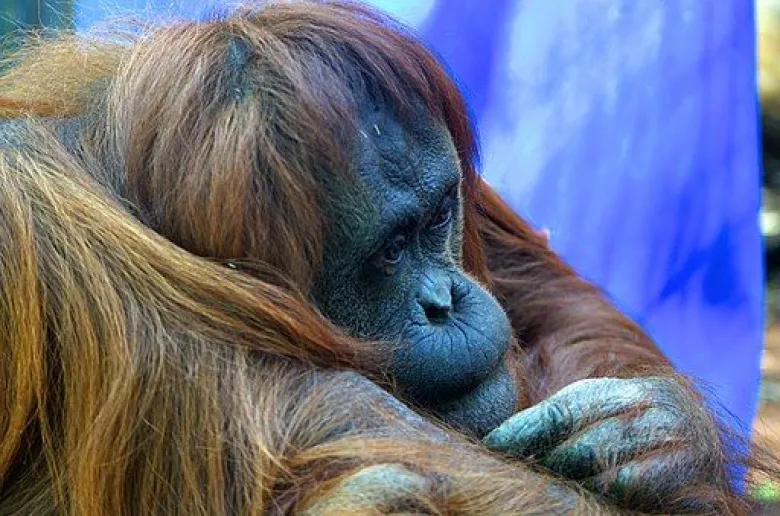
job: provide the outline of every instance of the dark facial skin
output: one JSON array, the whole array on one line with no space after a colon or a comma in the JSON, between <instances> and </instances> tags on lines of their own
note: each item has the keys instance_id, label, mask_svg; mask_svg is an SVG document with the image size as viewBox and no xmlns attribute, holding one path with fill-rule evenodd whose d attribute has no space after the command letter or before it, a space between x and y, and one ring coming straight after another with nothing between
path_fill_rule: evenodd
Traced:
<instances>
[{"instance_id":1,"label":"dark facial skin","mask_svg":"<svg viewBox=\"0 0 780 516\"><path fill-rule=\"evenodd\" d=\"M481 439L488 449L522 459L531 456L551 470L629 508L651 509L667 505L674 512L711 512L694 500L676 499L676 493L692 482L713 483L717 478L718 464L701 444L717 442L705 417L696 410L677 409L695 406L673 382L662 378L615 379L603 378L577 381L539 404L515 414L516 397L514 384L503 363L511 338L510 322L496 300L463 272L461 257L462 231L462 203L459 190L460 174L457 156L447 131L435 122L422 116L403 126L385 110L369 109L363 114L355 161L357 170L354 184L331 187L332 201L327 215L332 228L327 240L323 266L314 291L315 302L329 319L359 338L375 340L394 346L390 370L402 397L441 416L444 421ZM364 478L357 484L363 494L372 481L378 489L411 481L403 472L381 470L379 476ZM669 455L658 454L661 446L677 445ZM425 489L424 484L413 484L409 489ZM624 417L635 410L636 417Z\"/></svg>"},{"instance_id":2,"label":"dark facial skin","mask_svg":"<svg viewBox=\"0 0 780 516\"><path fill-rule=\"evenodd\" d=\"M457 156L447 130L424 115L403 127L386 109L369 108L364 111L356 151L357 183L331 188L333 197L328 213L331 230L327 240L322 275L317 279L313 298L327 318L357 337L380 341L393 346L391 373L403 396L412 403L438 413L447 422L480 437L513 415L516 399L513 382L502 363L512 337L509 321L497 301L463 271L461 256L462 236L461 175Z\"/></svg>"}]
</instances>

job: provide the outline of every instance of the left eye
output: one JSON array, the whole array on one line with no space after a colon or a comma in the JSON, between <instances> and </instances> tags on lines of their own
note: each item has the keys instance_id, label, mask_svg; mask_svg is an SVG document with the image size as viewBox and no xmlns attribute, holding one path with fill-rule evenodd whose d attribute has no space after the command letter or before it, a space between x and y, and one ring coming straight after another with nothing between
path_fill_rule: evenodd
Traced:
<instances>
[{"instance_id":1,"label":"left eye","mask_svg":"<svg viewBox=\"0 0 780 516\"><path fill-rule=\"evenodd\" d=\"M452 217L452 207L447 207L439 210L432 220L431 219L430 228L435 229L440 228L445 226L451 221Z\"/></svg>"},{"instance_id":2,"label":"left eye","mask_svg":"<svg viewBox=\"0 0 780 516\"><path fill-rule=\"evenodd\" d=\"M396 265L402 260L407 246L407 240L405 236L401 235L397 235L389 245L383 250L383 260L388 265Z\"/></svg>"}]
</instances>

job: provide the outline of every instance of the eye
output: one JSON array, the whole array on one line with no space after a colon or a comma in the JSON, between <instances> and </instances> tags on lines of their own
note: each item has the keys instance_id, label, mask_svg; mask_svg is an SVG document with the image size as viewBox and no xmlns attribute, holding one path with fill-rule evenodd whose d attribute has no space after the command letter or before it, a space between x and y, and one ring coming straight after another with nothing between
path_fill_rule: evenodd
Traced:
<instances>
[{"instance_id":1,"label":"eye","mask_svg":"<svg viewBox=\"0 0 780 516\"><path fill-rule=\"evenodd\" d=\"M403 235L396 235L391 243L386 246L382 254L382 258L385 264L392 265L398 264L403 258L407 245L407 238Z\"/></svg>"},{"instance_id":2,"label":"eye","mask_svg":"<svg viewBox=\"0 0 780 516\"><path fill-rule=\"evenodd\" d=\"M452 206L445 206L440 209L433 218L430 223L430 229L436 229L441 228L447 225L451 221L452 217Z\"/></svg>"}]
</instances>

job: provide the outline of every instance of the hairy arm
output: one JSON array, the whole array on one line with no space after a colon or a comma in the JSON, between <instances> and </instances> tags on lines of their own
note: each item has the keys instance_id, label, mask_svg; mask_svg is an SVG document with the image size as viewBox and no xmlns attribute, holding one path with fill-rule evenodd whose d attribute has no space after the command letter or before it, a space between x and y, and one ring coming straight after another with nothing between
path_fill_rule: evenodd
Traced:
<instances>
[{"instance_id":1,"label":"hairy arm","mask_svg":"<svg viewBox=\"0 0 780 516\"><path fill-rule=\"evenodd\" d=\"M300 399L309 406L305 409L317 418L299 420L301 437L315 434L305 427L325 420L332 429L318 442L309 442L291 461L292 470L303 472L276 500L279 513L328 514L342 514L357 511L386 513L403 511L485 513L525 513L532 510L552 514L562 514L581 509L597 510L608 513L614 509L600 503L585 493L547 474L535 471L523 464L501 461L480 447L442 430L414 412L374 383L357 373L319 370L307 373Z\"/></svg>"}]
</instances>

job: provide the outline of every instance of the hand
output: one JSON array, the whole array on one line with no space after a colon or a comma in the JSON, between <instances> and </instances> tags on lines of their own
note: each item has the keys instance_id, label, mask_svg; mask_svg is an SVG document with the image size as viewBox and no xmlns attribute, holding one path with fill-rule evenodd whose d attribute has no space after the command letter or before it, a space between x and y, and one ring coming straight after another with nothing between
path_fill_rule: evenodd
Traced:
<instances>
[{"instance_id":1,"label":"hand","mask_svg":"<svg viewBox=\"0 0 780 516\"><path fill-rule=\"evenodd\" d=\"M319 499L311 506L300 513L304 516L322 516L360 513L361 514L385 514L417 512L417 508L413 501L432 497L432 484L430 480L400 465L390 464L383 464L363 468L341 480L323 497Z\"/></svg>"},{"instance_id":2,"label":"hand","mask_svg":"<svg viewBox=\"0 0 780 516\"><path fill-rule=\"evenodd\" d=\"M676 511L702 509L686 505L683 490L694 485L707 486L717 481L721 470L721 452L717 429L700 402L693 400L686 389L672 379L654 377L634 379L601 378L584 380L571 384L546 400L513 416L486 437L483 442L488 448L522 458L534 458L544 467L569 479L579 481L582 485L623 505L635 509L667 503Z\"/></svg>"}]
</instances>

